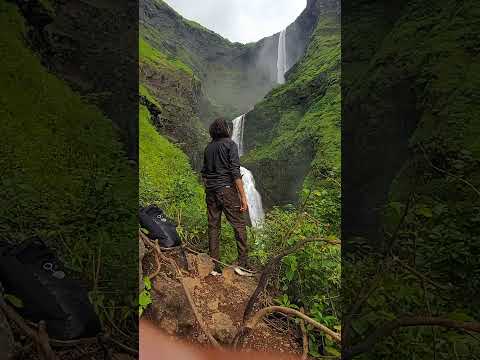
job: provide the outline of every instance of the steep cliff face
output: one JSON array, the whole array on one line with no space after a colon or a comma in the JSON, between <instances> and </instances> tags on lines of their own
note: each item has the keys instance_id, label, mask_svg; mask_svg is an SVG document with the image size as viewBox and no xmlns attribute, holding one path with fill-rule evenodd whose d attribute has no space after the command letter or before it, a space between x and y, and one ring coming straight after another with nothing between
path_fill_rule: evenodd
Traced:
<instances>
[{"instance_id":1,"label":"steep cliff face","mask_svg":"<svg viewBox=\"0 0 480 360\"><path fill-rule=\"evenodd\" d=\"M95 1L31 0L33 1L14 0L10 2L17 5L27 25L26 37L30 47L41 57L42 65L65 82L73 89L101 109L119 130L130 158L135 159L137 148L136 94L138 86L138 79L136 71L138 60L137 43L138 39L136 11L137 7L134 2Z\"/></svg>"},{"instance_id":2,"label":"steep cliff face","mask_svg":"<svg viewBox=\"0 0 480 360\"><path fill-rule=\"evenodd\" d=\"M141 2L140 10L141 34L154 48L171 57L180 60L192 69L195 75L201 80L203 97L201 109L204 121L208 122L216 113L232 118L237 115L248 111L276 85L277 72L276 68L278 39L279 33L247 45L232 43L213 32L196 23L183 18L161 0L146 0ZM288 46L293 49L289 54L288 62L291 66L302 56L322 8L320 1L310 0L306 9L289 28Z\"/></svg>"},{"instance_id":3,"label":"steep cliff face","mask_svg":"<svg viewBox=\"0 0 480 360\"><path fill-rule=\"evenodd\" d=\"M334 178L338 181L340 170L340 89L339 85L340 67L340 25L337 1L313 3L320 8L314 33L310 39L305 55L287 74L287 81L285 85L275 88L247 116L244 139L248 152L243 160L244 164L254 172L264 199L267 205L295 203L303 187L316 188L323 179ZM290 34L287 29L287 45Z\"/></svg>"},{"instance_id":4,"label":"steep cliff face","mask_svg":"<svg viewBox=\"0 0 480 360\"><path fill-rule=\"evenodd\" d=\"M344 26L358 29L355 37L353 31L346 31L352 37L345 40L344 55L357 64L365 64L359 68L345 66L345 70L350 72L346 78L355 80L346 87L349 91L344 93L345 119L344 138L348 138L349 144L345 158L356 160L344 164L349 181L345 189L348 193L345 217L345 230L350 234L359 234L374 241L381 241L383 209L391 198L404 201L414 187L415 173L421 173L430 166L428 159L445 170L462 178L478 179L478 171L473 168L479 157L478 136L480 129L474 119L478 111L478 102L472 90L479 85L478 68L478 56L473 49L478 46L478 40L469 35L473 32L475 12L473 2L466 2L462 8L455 10L456 2L446 0L434 6L426 6L419 1L401 2L387 15L379 5L366 3L358 6L354 13L364 12L366 16L361 21L357 19L346 19ZM437 179L428 179L417 192L421 192L429 206L433 204L432 194L440 188L445 196L469 197L454 184L443 180L440 172ZM376 178L367 175L380 172L384 175ZM369 146L366 139L370 139L375 146ZM421 19L413 14L425 14ZM423 36L416 39L417 32Z\"/></svg>"},{"instance_id":5,"label":"steep cliff face","mask_svg":"<svg viewBox=\"0 0 480 360\"><path fill-rule=\"evenodd\" d=\"M194 168L199 169L202 161L203 144L207 139L206 131L199 121L199 117L201 102L201 83L188 66L177 60L172 60L152 47L141 37L140 42L140 61L139 66L141 103L147 107L151 116L151 120L158 132L177 145L188 155Z\"/></svg>"},{"instance_id":6,"label":"steep cliff face","mask_svg":"<svg viewBox=\"0 0 480 360\"><path fill-rule=\"evenodd\" d=\"M71 256L69 251L63 252L63 259L69 267L79 269L86 280L90 279L91 269L94 262L90 261L92 248L108 249L109 256L102 257L102 272L107 280L104 285L110 299L128 302L125 295L131 293L136 287L136 276L132 276L137 262L131 251L132 229L136 229L136 215L130 211L137 206L137 188L136 173L128 166L125 153L110 119L97 107L88 102L57 75L49 71L41 61L41 56L30 47L31 33L38 31L31 19L26 19L15 3L1 1L0 6L0 48L2 52L2 65L0 69L0 77L3 81L0 90L0 115L1 121L0 164L2 183L0 196L1 238L21 241L32 236L39 236L55 249L62 251L63 246L59 246L59 237L70 248L75 249L75 256ZM115 234L115 236L99 236L99 234Z\"/></svg>"}]
</instances>

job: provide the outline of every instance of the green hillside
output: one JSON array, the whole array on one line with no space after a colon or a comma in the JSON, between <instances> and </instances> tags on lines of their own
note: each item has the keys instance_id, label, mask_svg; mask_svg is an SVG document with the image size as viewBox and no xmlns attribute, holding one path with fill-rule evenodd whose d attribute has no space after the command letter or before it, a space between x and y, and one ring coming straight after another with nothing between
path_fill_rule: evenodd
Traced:
<instances>
[{"instance_id":1,"label":"green hillside","mask_svg":"<svg viewBox=\"0 0 480 360\"><path fill-rule=\"evenodd\" d=\"M199 118L200 109L201 85L200 80L195 76L191 68L177 58L163 53L153 47L149 41L145 40L143 32L139 40L140 81L141 87L141 102L148 107L150 112L154 115L152 119L157 131L179 145L182 150L189 156L191 164L198 170L201 166L203 146L207 139L206 131ZM148 91L149 96L143 96L142 91Z\"/></svg>"},{"instance_id":2,"label":"green hillside","mask_svg":"<svg viewBox=\"0 0 480 360\"><path fill-rule=\"evenodd\" d=\"M359 290L371 287L365 280L376 278L377 266L382 270L374 289L353 321L350 342L359 346L379 323L405 316L428 314L449 319L472 321L479 318L478 286L480 282L478 253L480 249L478 239L480 167L479 126L478 117L480 113L478 90L480 85L478 48L480 39L472 35L478 27L478 1L459 2L450 0L429 2L415 1L399 2L386 13L384 7L372 2L359 3L350 9L354 17L346 18L342 24L346 29L345 54L356 66L347 66L349 83L344 98L344 140L349 139L344 164L346 202L343 214L344 241L370 256L356 259L355 274L346 271L344 297L349 300L357 296ZM359 359L407 358L470 359L479 353L479 342L465 333L439 328L417 326L395 332L391 337L381 338L375 346L370 346ZM413 275L412 268L416 274L426 274L435 286L427 285ZM393 256L401 266L393 266L386 271L384 267Z\"/></svg>"},{"instance_id":3,"label":"green hillside","mask_svg":"<svg viewBox=\"0 0 480 360\"><path fill-rule=\"evenodd\" d=\"M157 132L151 121L151 115L146 107L142 105L140 109L139 125L140 133L139 158L139 197L140 205L156 204L166 211L169 216L193 227L205 223L203 219L205 213L204 196L203 189L196 175L193 171L186 155L178 148Z\"/></svg>"},{"instance_id":4,"label":"green hillside","mask_svg":"<svg viewBox=\"0 0 480 360\"><path fill-rule=\"evenodd\" d=\"M206 124L213 119L215 113L219 113L229 119L246 112L276 85L276 68L278 33L251 44L232 43L214 32L184 18L162 0L145 0L140 3L140 33L155 49L173 58L180 60L190 68L201 81L201 121ZM318 0L308 0L307 8L289 28L290 35L289 44L292 50L288 59L292 64L302 56L309 38L313 31L322 2ZM336 0L327 0L328 6Z\"/></svg>"},{"instance_id":5,"label":"green hillside","mask_svg":"<svg viewBox=\"0 0 480 360\"><path fill-rule=\"evenodd\" d=\"M328 13L320 18L304 57L288 74L287 83L274 89L247 116L245 132L245 141L248 152L243 159L244 164L255 173L267 204L279 204L296 203L303 188L335 188L340 179L340 27L339 20L335 13Z\"/></svg>"},{"instance_id":6,"label":"green hillside","mask_svg":"<svg viewBox=\"0 0 480 360\"><path fill-rule=\"evenodd\" d=\"M61 254L67 266L78 272L80 277L88 282L92 299L103 320L107 313L110 318L124 321L129 312L134 314L135 309L132 305L135 298L137 258L132 255L132 248L137 249L134 230L137 216L130 211L135 207L137 195L137 184L135 171L128 166L126 155L111 122L94 106L87 104L61 80L50 73L41 65L39 56L31 51L26 44L27 30L22 17L14 4L0 1L0 48L9 50L2 52L0 102L1 136L9 141L0 141L0 167L2 172L0 205L0 239L19 242L31 236L38 235ZM91 270L102 263L97 274Z\"/></svg>"}]
</instances>

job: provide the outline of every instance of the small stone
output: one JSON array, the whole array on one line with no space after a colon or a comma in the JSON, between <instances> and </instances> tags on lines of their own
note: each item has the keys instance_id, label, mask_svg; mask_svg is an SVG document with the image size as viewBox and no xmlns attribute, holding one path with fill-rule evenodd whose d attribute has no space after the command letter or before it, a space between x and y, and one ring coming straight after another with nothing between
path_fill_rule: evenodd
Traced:
<instances>
[{"instance_id":1,"label":"small stone","mask_svg":"<svg viewBox=\"0 0 480 360\"><path fill-rule=\"evenodd\" d=\"M236 282L238 278L237 275L236 275L233 267L227 267L223 269L223 277L225 282L231 285L235 285Z\"/></svg>"},{"instance_id":2,"label":"small stone","mask_svg":"<svg viewBox=\"0 0 480 360\"><path fill-rule=\"evenodd\" d=\"M207 254L202 253L197 256L197 271L200 278L202 279L206 277L213 271L214 267L213 261L212 260Z\"/></svg>"},{"instance_id":3,"label":"small stone","mask_svg":"<svg viewBox=\"0 0 480 360\"><path fill-rule=\"evenodd\" d=\"M212 299L207 303L208 308L212 311L216 311L218 310L219 302L217 299Z\"/></svg>"},{"instance_id":4,"label":"small stone","mask_svg":"<svg viewBox=\"0 0 480 360\"><path fill-rule=\"evenodd\" d=\"M218 312L212 315L213 323L213 335L222 343L226 344L230 343L234 336L236 332L236 328L233 323L229 316L220 312Z\"/></svg>"},{"instance_id":5,"label":"small stone","mask_svg":"<svg viewBox=\"0 0 480 360\"><path fill-rule=\"evenodd\" d=\"M178 325L176 320L175 319L165 318L160 321L160 328L170 335L175 335L177 331Z\"/></svg>"},{"instance_id":6,"label":"small stone","mask_svg":"<svg viewBox=\"0 0 480 360\"><path fill-rule=\"evenodd\" d=\"M183 277L185 278L183 279L186 286L190 291L196 294L197 293L196 288L200 287L201 286L200 279L196 278L187 277Z\"/></svg>"}]
</instances>

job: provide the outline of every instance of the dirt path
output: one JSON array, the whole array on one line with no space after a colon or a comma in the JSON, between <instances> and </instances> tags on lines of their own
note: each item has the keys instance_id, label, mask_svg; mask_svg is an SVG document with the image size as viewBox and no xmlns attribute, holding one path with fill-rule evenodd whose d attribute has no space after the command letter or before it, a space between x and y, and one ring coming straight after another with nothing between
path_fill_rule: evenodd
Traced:
<instances>
[{"instance_id":1,"label":"dirt path","mask_svg":"<svg viewBox=\"0 0 480 360\"><path fill-rule=\"evenodd\" d=\"M210 259L203 254L198 256L189 254L188 259L191 271L183 273L186 285L201 316L211 334L222 344L228 345L241 325L244 309L257 284L257 278L239 276L230 268L225 268L221 276L213 276L209 275L213 265ZM179 283L167 268L162 266L160 273L153 279L153 304L145 314L167 333L184 339L189 342L208 346L208 339L203 333L195 320L192 312ZM292 329L276 329L264 323L245 339L244 351L253 350L267 352L274 352L301 355L302 351L301 341ZM143 270L154 268L151 259L148 255L144 260Z\"/></svg>"}]
</instances>

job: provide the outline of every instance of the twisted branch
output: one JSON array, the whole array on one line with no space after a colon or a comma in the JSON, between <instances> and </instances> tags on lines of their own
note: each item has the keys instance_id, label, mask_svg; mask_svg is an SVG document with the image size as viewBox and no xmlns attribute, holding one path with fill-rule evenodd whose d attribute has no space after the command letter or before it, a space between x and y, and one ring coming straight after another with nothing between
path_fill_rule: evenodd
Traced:
<instances>
[{"instance_id":1,"label":"twisted branch","mask_svg":"<svg viewBox=\"0 0 480 360\"><path fill-rule=\"evenodd\" d=\"M223 348L218 342L212 335L208 329L202 318L195 305L192 297L189 290L185 283L183 276L180 269L174 260L165 256L161 251L159 245L157 241L152 241L146 236L141 232L139 232L142 241L147 245L153 248L157 256L164 261L170 264L173 269L174 274L176 275L178 279L181 284L187 299L196 319L198 324L209 340L214 347L219 348Z\"/></svg>"},{"instance_id":2,"label":"twisted branch","mask_svg":"<svg viewBox=\"0 0 480 360\"><path fill-rule=\"evenodd\" d=\"M50 341L46 329L45 322L41 321L39 324L38 330L36 331L28 326L22 317L1 298L0 299L0 308L8 319L16 324L21 331L35 342L37 349L39 355L42 360L58 360L57 356L53 351L50 345Z\"/></svg>"},{"instance_id":3,"label":"twisted branch","mask_svg":"<svg viewBox=\"0 0 480 360\"><path fill-rule=\"evenodd\" d=\"M262 320L267 316L273 313L278 312L288 315L297 317L303 320L322 332L324 333L337 343L341 343L341 335L299 311L294 309L280 306L270 306L259 311L249 320L245 324L237 333L233 341L233 345L236 350L241 344L244 338L254 330L261 320Z\"/></svg>"},{"instance_id":4,"label":"twisted branch","mask_svg":"<svg viewBox=\"0 0 480 360\"><path fill-rule=\"evenodd\" d=\"M322 241L329 244L334 245L339 245L341 242L322 238L315 238L311 239L306 239L297 243L293 246L280 252L280 254L271 259L267 264L264 269L260 277L260 279L254 292L251 296L245 308L243 318L243 322L245 323L252 312L256 301L261 292L264 290L271 275L276 267L284 257L289 255L299 250L309 243L314 242Z\"/></svg>"},{"instance_id":5,"label":"twisted branch","mask_svg":"<svg viewBox=\"0 0 480 360\"><path fill-rule=\"evenodd\" d=\"M397 329L402 327L425 326L439 326L451 329L480 333L480 322L463 322L444 318L436 317L419 316L417 317L405 317L386 322L384 325L378 328L365 339L361 340L358 344L344 350L343 353L342 360L348 360L359 354L367 352L381 339L389 336Z\"/></svg>"},{"instance_id":6,"label":"twisted branch","mask_svg":"<svg viewBox=\"0 0 480 360\"><path fill-rule=\"evenodd\" d=\"M302 360L307 360L309 349L308 335L307 332L305 325L305 321L302 319L300 319L300 328L302 332L302 343L303 347ZM301 313L304 313L304 311L303 307L300 309Z\"/></svg>"}]
</instances>

